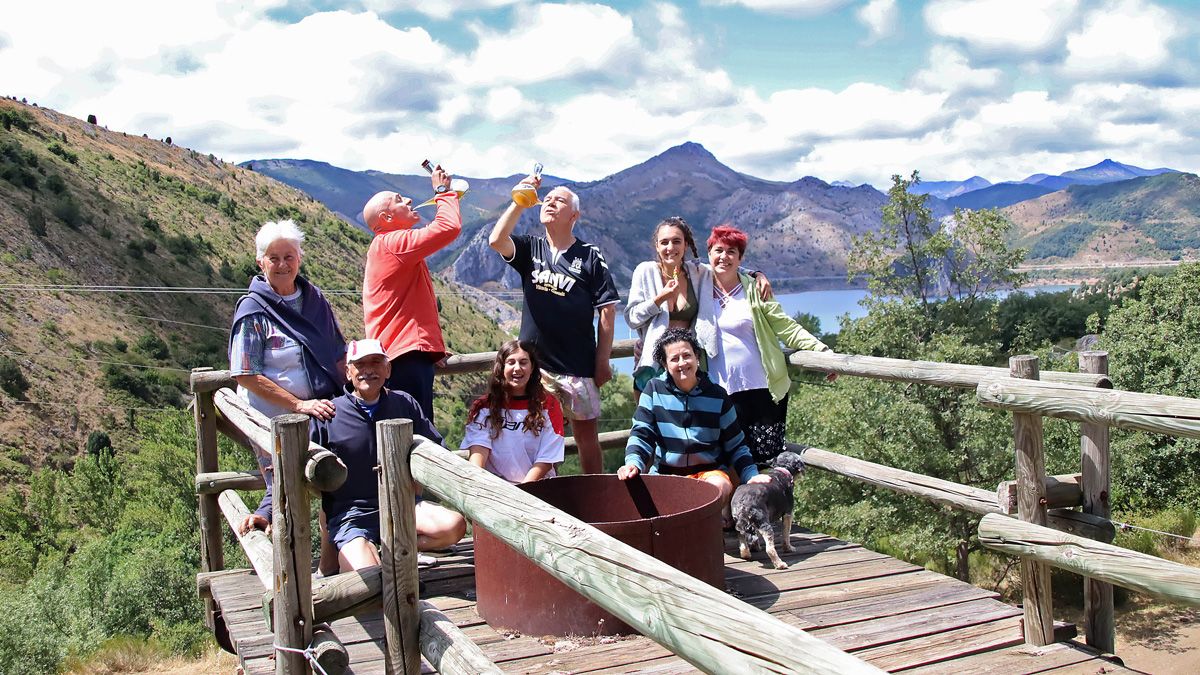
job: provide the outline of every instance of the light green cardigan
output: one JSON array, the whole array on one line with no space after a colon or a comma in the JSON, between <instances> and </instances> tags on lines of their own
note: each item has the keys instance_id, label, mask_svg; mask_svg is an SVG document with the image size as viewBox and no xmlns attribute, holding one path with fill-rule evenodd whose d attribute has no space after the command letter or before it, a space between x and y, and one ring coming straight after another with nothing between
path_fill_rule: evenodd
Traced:
<instances>
[{"instance_id":1,"label":"light green cardigan","mask_svg":"<svg viewBox=\"0 0 1200 675\"><path fill-rule=\"evenodd\" d=\"M788 394L791 384L785 357L779 345L780 341L793 349L812 351L832 351L829 347L812 335L798 323L788 316L778 301L761 299L754 278L740 273L741 283L750 303L756 340L768 381L768 388L774 401L778 403Z\"/></svg>"}]
</instances>

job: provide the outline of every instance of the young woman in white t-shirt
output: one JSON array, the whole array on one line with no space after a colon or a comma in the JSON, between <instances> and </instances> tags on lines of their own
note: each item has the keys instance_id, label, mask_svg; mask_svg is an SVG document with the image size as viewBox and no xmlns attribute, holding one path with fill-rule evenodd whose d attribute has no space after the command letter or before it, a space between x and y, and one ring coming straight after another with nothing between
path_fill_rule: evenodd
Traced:
<instances>
[{"instance_id":1,"label":"young woman in white t-shirt","mask_svg":"<svg viewBox=\"0 0 1200 675\"><path fill-rule=\"evenodd\" d=\"M469 411L465 437L460 447L469 450L469 461L513 483L528 482L554 476L554 465L563 460L564 448L562 407L555 397L547 394L542 385L536 348L529 343L513 340L502 345L494 362L486 393L474 401Z\"/></svg>"}]
</instances>

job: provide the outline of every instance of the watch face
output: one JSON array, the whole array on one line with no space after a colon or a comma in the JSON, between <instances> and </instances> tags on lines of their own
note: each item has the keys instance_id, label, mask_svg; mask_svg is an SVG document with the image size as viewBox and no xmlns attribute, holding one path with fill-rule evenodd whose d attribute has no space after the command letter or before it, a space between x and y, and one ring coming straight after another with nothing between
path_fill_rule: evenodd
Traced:
<instances>
[{"instance_id":1,"label":"watch face","mask_svg":"<svg viewBox=\"0 0 1200 675\"><path fill-rule=\"evenodd\" d=\"M435 193L440 194L442 194L447 192L450 190L444 185L440 185L435 189Z\"/></svg>"}]
</instances>

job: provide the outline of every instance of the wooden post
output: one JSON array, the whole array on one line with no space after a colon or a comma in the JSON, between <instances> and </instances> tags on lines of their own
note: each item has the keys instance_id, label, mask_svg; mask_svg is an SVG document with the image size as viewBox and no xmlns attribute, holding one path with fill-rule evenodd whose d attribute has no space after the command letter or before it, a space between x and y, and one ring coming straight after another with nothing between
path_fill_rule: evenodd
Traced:
<instances>
[{"instance_id":1,"label":"wooden post","mask_svg":"<svg viewBox=\"0 0 1200 675\"><path fill-rule=\"evenodd\" d=\"M1083 505L1083 512L1105 519L1110 518L1110 481L1109 428L1107 424L1081 423L1081 462ZM1115 627L1113 585L1084 576L1084 619L1086 644L1102 652L1115 653ZM1108 353L1103 351L1084 351L1079 354L1080 371L1088 373L1108 375Z\"/></svg>"},{"instance_id":2,"label":"wooden post","mask_svg":"<svg viewBox=\"0 0 1200 675\"><path fill-rule=\"evenodd\" d=\"M1013 413L1013 431L1018 489L1018 516L1020 520L1042 526L1047 524L1047 514L1045 490L1045 472L1042 418L1034 413ZM1023 556L1020 562L1023 597L1024 623L1024 638L1027 643L1037 646L1049 645L1054 640L1053 627L1050 567L1045 564ZM1036 380L1040 377L1037 356L1024 355L1010 358L1011 377Z\"/></svg>"},{"instance_id":3,"label":"wooden post","mask_svg":"<svg viewBox=\"0 0 1200 675\"><path fill-rule=\"evenodd\" d=\"M216 417L213 396L210 391L199 391L194 394L194 416L196 436L196 474L216 472L218 460ZM221 515L216 494L200 494L198 500L198 514L200 533L200 572L218 571L224 569L222 532L220 522ZM216 608L213 600L205 599L205 623L211 629ZM192 370L193 374L211 370L205 367Z\"/></svg>"},{"instance_id":4,"label":"wooden post","mask_svg":"<svg viewBox=\"0 0 1200 675\"><path fill-rule=\"evenodd\" d=\"M313 638L312 603L310 505L304 479L304 471L309 441L309 419L306 415L288 414L272 418L271 433L274 450L273 492L274 496L272 536L273 546L273 591L275 599L273 623L276 645L302 650L309 646ZM307 661L302 653L276 651L276 675L310 673Z\"/></svg>"},{"instance_id":5,"label":"wooden post","mask_svg":"<svg viewBox=\"0 0 1200 675\"><path fill-rule=\"evenodd\" d=\"M413 440L412 421L408 419L383 420L376 425L378 456L382 469L379 474L379 507L381 531L380 555L383 581L383 602L386 640L385 653L387 672L417 675L421 672L421 657L419 645L419 628L417 544L413 482L409 461Z\"/></svg>"}]
</instances>

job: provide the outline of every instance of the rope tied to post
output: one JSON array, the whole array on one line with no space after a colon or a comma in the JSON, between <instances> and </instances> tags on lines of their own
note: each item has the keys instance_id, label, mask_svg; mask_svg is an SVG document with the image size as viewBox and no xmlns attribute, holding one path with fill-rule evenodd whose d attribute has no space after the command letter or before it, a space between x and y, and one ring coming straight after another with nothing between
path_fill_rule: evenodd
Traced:
<instances>
[{"instance_id":1,"label":"rope tied to post","mask_svg":"<svg viewBox=\"0 0 1200 675\"><path fill-rule=\"evenodd\" d=\"M328 675L328 673L322 668L317 659L315 651L310 646L302 649L287 647L277 644L273 644L274 649L279 651L302 654L310 664L313 669L321 675Z\"/></svg>"}]
</instances>

